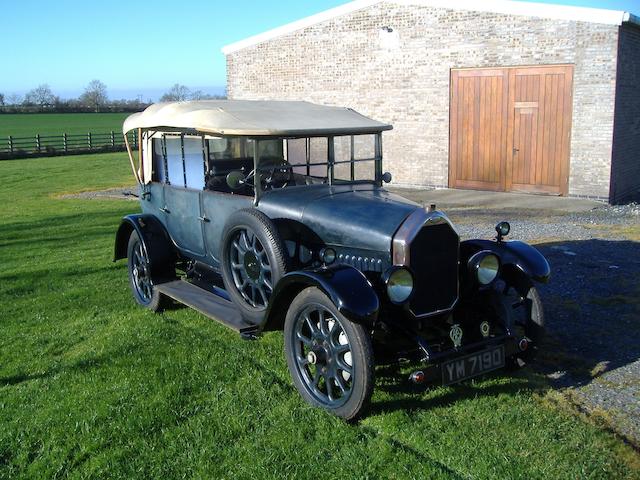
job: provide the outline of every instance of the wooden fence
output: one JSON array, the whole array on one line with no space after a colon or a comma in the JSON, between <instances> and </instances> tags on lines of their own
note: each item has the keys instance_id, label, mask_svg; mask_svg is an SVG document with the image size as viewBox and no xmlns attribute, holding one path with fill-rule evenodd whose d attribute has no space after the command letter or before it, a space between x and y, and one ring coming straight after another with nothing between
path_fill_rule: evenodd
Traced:
<instances>
[{"instance_id":1,"label":"wooden fence","mask_svg":"<svg viewBox=\"0 0 640 480\"><path fill-rule=\"evenodd\" d=\"M123 134L112 131L107 133L68 134L64 133L60 135L38 135L27 137L20 137L8 136L5 142L0 141L0 159L24 158L34 156L51 156L94 152L121 151L126 149ZM129 132L129 141L132 148L138 148L138 138L134 132Z\"/></svg>"}]
</instances>

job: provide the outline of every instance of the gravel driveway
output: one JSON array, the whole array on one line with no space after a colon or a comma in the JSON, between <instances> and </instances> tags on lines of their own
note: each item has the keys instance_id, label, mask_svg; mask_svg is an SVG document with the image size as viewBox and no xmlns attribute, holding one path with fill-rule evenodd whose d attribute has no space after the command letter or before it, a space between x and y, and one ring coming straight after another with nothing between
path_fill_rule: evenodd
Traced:
<instances>
[{"instance_id":1,"label":"gravel driveway","mask_svg":"<svg viewBox=\"0 0 640 480\"><path fill-rule=\"evenodd\" d=\"M552 282L539 288L544 304L549 337L538 366L549 378L553 386L559 389L584 412L596 414L614 430L633 444L640 447L640 205L612 206L601 205L591 210L575 213L527 208L478 207L440 204L438 208L446 212L457 227L462 239L495 237L494 226L500 220L510 221L512 228L509 238L531 242L547 257L552 269ZM402 190L402 195L424 204L425 193Z\"/></svg>"}]
</instances>

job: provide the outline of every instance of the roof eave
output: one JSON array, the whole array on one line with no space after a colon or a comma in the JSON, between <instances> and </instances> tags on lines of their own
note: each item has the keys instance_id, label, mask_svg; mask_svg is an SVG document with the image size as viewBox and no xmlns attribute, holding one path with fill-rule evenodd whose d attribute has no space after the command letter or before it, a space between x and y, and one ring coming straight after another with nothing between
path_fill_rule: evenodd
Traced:
<instances>
[{"instance_id":1,"label":"roof eave","mask_svg":"<svg viewBox=\"0 0 640 480\"><path fill-rule=\"evenodd\" d=\"M621 25L625 23L640 25L640 18L628 12L623 11L583 7L502 0L485 0L481 3L474 0L357 0L301 19L224 46L221 50L225 56L246 48L257 45L350 13L376 4L385 2L408 5L420 5L457 10L476 11L483 11L506 14L563 20L586 22L600 24Z\"/></svg>"},{"instance_id":2,"label":"roof eave","mask_svg":"<svg viewBox=\"0 0 640 480\"><path fill-rule=\"evenodd\" d=\"M144 130L197 133L201 134L219 136L267 137L296 137L335 136L353 135L374 134L384 131L392 130L392 125L383 125L376 127L336 128L332 127L312 129L284 130L238 130L232 129L216 130L193 128L185 128L162 126L156 126L140 127ZM123 133L126 133L136 129L132 128Z\"/></svg>"},{"instance_id":3,"label":"roof eave","mask_svg":"<svg viewBox=\"0 0 640 480\"><path fill-rule=\"evenodd\" d=\"M637 16L628 12L623 12L623 16L622 23L627 23L632 24L638 26L640 26L640 17Z\"/></svg>"}]
</instances>

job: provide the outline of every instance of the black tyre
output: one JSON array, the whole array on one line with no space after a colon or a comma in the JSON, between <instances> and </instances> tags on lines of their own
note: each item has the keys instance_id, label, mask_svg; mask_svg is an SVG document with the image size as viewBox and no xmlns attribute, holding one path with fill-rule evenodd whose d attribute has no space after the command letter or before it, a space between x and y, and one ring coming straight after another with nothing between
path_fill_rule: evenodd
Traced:
<instances>
[{"instance_id":1,"label":"black tyre","mask_svg":"<svg viewBox=\"0 0 640 480\"><path fill-rule=\"evenodd\" d=\"M134 230L130 236L127 250L129 281L133 296L137 303L153 311L159 311L164 307L167 300L154 286L151 276L151 267L148 255L139 237L138 233Z\"/></svg>"},{"instance_id":2,"label":"black tyre","mask_svg":"<svg viewBox=\"0 0 640 480\"><path fill-rule=\"evenodd\" d=\"M349 420L355 419L365 411L372 395L374 383L374 361L370 335L363 326L351 322L342 315L328 297L316 287L309 287L296 296L287 313L284 327L285 353L289 370L297 390L308 403L325 409L337 416Z\"/></svg>"},{"instance_id":3,"label":"black tyre","mask_svg":"<svg viewBox=\"0 0 640 480\"><path fill-rule=\"evenodd\" d=\"M518 340L525 339L526 349L512 356L510 367L519 367L533 360L540 350L544 342L545 332L545 322L543 306L539 293L530 280L522 277L511 280L507 283L503 292L501 302L502 315L506 323Z\"/></svg>"},{"instance_id":4,"label":"black tyre","mask_svg":"<svg viewBox=\"0 0 640 480\"><path fill-rule=\"evenodd\" d=\"M240 309L246 321L256 324L261 323L274 287L286 271L287 264L284 246L275 226L267 216L255 209L244 209L236 212L229 218L223 233L221 261L223 280L227 291L234 302Z\"/></svg>"}]
</instances>

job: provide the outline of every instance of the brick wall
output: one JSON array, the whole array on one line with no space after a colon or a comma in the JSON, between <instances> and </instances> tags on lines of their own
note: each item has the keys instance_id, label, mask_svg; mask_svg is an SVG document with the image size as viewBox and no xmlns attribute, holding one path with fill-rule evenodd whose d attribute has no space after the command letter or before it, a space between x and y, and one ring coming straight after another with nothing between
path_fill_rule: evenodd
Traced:
<instances>
[{"instance_id":1,"label":"brick wall","mask_svg":"<svg viewBox=\"0 0 640 480\"><path fill-rule=\"evenodd\" d=\"M640 28L628 25L624 25L620 28L617 76L615 113L614 124L610 203L618 203L633 201L640 202Z\"/></svg>"},{"instance_id":2,"label":"brick wall","mask_svg":"<svg viewBox=\"0 0 640 480\"><path fill-rule=\"evenodd\" d=\"M384 134L385 168L393 172L395 184L447 186L448 180L449 86L451 68L575 63L573 123L571 145L570 194L603 197L609 196L617 40L617 27L612 26L480 12L460 11L423 6L400 5L384 2L227 55L228 92L231 99L300 99L325 104L349 106L368 116L394 125L394 130ZM381 29L386 26L394 30L390 33Z\"/></svg>"}]
</instances>

